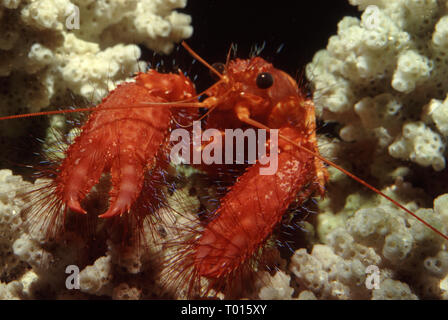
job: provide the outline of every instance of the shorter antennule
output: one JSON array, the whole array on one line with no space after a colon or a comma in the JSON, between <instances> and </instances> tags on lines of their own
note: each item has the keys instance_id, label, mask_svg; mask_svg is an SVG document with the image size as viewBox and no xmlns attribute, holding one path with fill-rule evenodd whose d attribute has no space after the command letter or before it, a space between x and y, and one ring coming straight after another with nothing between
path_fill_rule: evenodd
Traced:
<instances>
[{"instance_id":1,"label":"shorter antennule","mask_svg":"<svg viewBox=\"0 0 448 320\"><path fill-rule=\"evenodd\" d=\"M212 66L201 57L194 51L189 47L185 41L184 42L183 40L182 45L193 57L199 61L208 68L220 78L218 79L223 79L223 75L220 73Z\"/></svg>"}]
</instances>

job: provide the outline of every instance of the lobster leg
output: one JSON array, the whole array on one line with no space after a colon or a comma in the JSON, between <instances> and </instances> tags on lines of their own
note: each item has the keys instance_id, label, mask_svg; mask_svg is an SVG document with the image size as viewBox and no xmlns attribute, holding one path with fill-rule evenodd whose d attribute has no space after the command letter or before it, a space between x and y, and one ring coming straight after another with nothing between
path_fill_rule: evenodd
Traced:
<instances>
[{"instance_id":1,"label":"lobster leg","mask_svg":"<svg viewBox=\"0 0 448 320\"><path fill-rule=\"evenodd\" d=\"M57 188L57 193L61 195L62 200L70 210L84 214L87 212L81 207L80 203L85 197L91 189L99 180L108 160L106 150L95 148L96 145L105 145L110 135L86 135L81 134L69 148L67 152L67 156L64 160L59 169L60 173L56 180Z\"/></svg>"},{"instance_id":2,"label":"lobster leg","mask_svg":"<svg viewBox=\"0 0 448 320\"><path fill-rule=\"evenodd\" d=\"M59 169L60 173L56 182L60 198L71 210L80 213L86 213L80 203L99 180L102 174L111 171L112 189L110 193L110 209L99 217L105 218L123 214L129 210L141 191L145 170L152 166L156 153L163 144L170 125L170 113L160 108L148 106L144 109L115 109L107 110L108 107L123 105L131 99L131 103L136 104L140 101L157 101L161 98L154 97L146 88L129 83L122 85L100 104L99 110L91 115L80 135L69 148L67 155Z\"/></svg>"},{"instance_id":3,"label":"lobster leg","mask_svg":"<svg viewBox=\"0 0 448 320\"><path fill-rule=\"evenodd\" d=\"M143 121L136 121L128 120L119 127L126 134L120 135L116 155L112 161L111 171L112 181L112 188L110 192L110 205L108 211L98 217L107 218L122 214L130 210L132 205L138 197L142 188L145 170L150 166L157 152L165 137L166 128L154 128L153 124ZM170 119L166 116L166 125Z\"/></svg>"},{"instance_id":4,"label":"lobster leg","mask_svg":"<svg viewBox=\"0 0 448 320\"><path fill-rule=\"evenodd\" d=\"M293 149L289 151L282 151L278 156L278 171L272 175L260 175L259 170L263 165L258 163L250 167L238 180L229 192L221 201L221 205L216 218L210 222L195 245L195 257L194 262L195 268L199 275L214 279L219 279L231 274L258 252L258 248L268 239L274 228L281 220L283 215L291 202L295 200L298 193L303 190L307 195L319 190L320 185L316 178L314 157L301 151ZM306 141L295 128L280 129L281 134L286 135L299 142Z\"/></svg>"}]
</instances>

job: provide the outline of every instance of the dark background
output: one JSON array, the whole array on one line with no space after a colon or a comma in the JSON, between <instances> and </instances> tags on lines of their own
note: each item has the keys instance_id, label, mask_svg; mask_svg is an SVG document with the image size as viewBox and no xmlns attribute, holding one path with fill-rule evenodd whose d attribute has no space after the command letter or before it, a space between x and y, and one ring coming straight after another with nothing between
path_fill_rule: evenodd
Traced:
<instances>
[{"instance_id":1,"label":"dark background","mask_svg":"<svg viewBox=\"0 0 448 320\"><path fill-rule=\"evenodd\" d=\"M309 1L287 0L265 1L243 0L188 0L187 7L181 11L192 15L194 31L193 35L187 41L190 46L209 62L225 62L225 57L232 42L238 45L237 57L247 58L251 48L266 41L266 49L261 53L262 57L273 63L276 67L284 70L293 75L301 71L306 63L310 62L315 52L326 47L329 36L337 34L337 24L345 16L360 16L360 12L355 7L348 4L348 0L319 0ZM282 43L284 47L279 54L275 52Z\"/></svg>"}]
</instances>

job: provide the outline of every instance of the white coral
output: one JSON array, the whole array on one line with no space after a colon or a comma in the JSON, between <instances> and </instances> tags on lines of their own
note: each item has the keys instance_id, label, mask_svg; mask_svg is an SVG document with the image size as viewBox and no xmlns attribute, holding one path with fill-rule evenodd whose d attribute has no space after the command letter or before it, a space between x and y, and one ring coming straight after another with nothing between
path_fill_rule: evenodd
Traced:
<instances>
[{"instance_id":1,"label":"white coral","mask_svg":"<svg viewBox=\"0 0 448 320\"><path fill-rule=\"evenodd\" d=\"M378 152L388 151L392 157L412 161L424 166L431 166L436 170L442 170L445 166L444 152L445 144L441 137L446 135L446 115L442 109L433 113L434 123L422 111L431 100L445 98L448 91L448 65L444 57L447 48L448 12L444 2L435 0L426 1L408 0L387 1L373 0L353 0L349 2L364 11L360 20L352 17L343 17L338 26L338 34L329 39L327 49L316 54L311 64L307 66L307 75L315 87L315 102L318 108L327 111L322 113L325 120L338 121L344 125L339 134L346 141L366 141L374 137L379 141ZM418 132L424 135L415 134L407 138L403 136L411 118L416 125L420 121L427 121L429 125L435 124L435 128L423 128ZM385 114L385 104L375 102L379 100L394 107L393 114Z\"/></svg>"},{"instance_id":2,"label":"white coral","mask_svg":"<svg viewBox=\"0 0 448 320\"><path fill-rule=\"evenodd\" d=\"M140 57L140 48L134 43L141 43L152 49L166 53L170 52L173 47L173 43L189 37L192 33L191 19L188 15L176 12L175 8L184 8L187 0L146 0L142 1L114 0L87 1L82 0L36 0L32 1L3 1L0 5L12 10L0 15L0 49L5 50L0 63L0 76L5 77L9 86L15 88L1 98L1 108L4 113L12 113L20 107L33 112L49 106L53 101L57 107L64 104L70 105L74 101L62 100L68 90L96 104L112 88L114 83L130 78L134 72L145 69L145 63L137 61ZM72 15L79 13L80 20L79 29L69 23Z\"/></svg>"},{"instance_id":3,"label":"white coral","mask_svg":"<svg viewBox=\"0 0 448 320\"><path fill-rule=\"evenodd\" d=\"M390 279L385 279L381 284L380 288L378 290L374 290L373 293L372 300L417 300L417 296L413 293L407 284L396 280Z\"/></svg>"},{"instance_id":4,"label":"white coral","mask_svg":"<svg viewBox=\"0 0 448 320\"><path fill-rule=\"evenodd\" d=\"M0 299L3 300L19 300L21 299L21 295L23 288L22 284L18 281L13 281L6 284L1 282L0 283Z\"/></svg>"},{"instance_id":5,"label":"white coral","mask_svg":"<svg viewBox=\"0 0 448 320\"><path fill-rule=\"evenodd\" d=\"M27 184L20 178L22 177L12 175L12 170L0 170L0 246L0 264L2 267L0 270L0 276L3 278L9 279L11 274L20 273L25 267L16 256L12 254L12 245L18 238L23 230L22 219L20 215L20 211L24 204L17 196L19 187Z\"/></svg>"},{"instance_id":6,"label":"white coral","mask_svg":"<svg viewBox=\"0 0 448 320\"><path fill-rule=\"evenodd\" d=\"M367 291L359 293L359 287L363 284L366 275L365 270L371 261L357 257L351 257L345 258L336 252L341 249L335 248L330 245L314 245L311 255L304 249L300 249L296 251L292 258L290 268L291 272L295 275L298 284L313 292L318 298L325 299L331 298L344 299L350 299L364 297L368 295ZM353 253L364 255L365 248L357 248L360 250ZM377 264L379 261L379 257L375 258Z\"/></svg>"},{"instance_id":7,"label":"white coral","mask_svg":"<svg viewBox=\"0 0 448 320\"><path fill-rule=\"evenodd\" d=\"M111 280L111 256L103 256L96 260L94 264L87 267L79 273L79 279L80 287L81 291L92 294L98 295L111 294L110 282Z\"/></svg>"},{"instance_id":8,"label":"white coral","mask_svg":"<svg viewBox=\"0 0 448 320\"><path fill-rule=\"evenodd\" d=\"M396 141L389 146L389 153L396 158L405 159L409 159L423 166L432 166L434 170L439 171L445 169L445 159L443 155L445 149L445 145L440 135L436 133L429 128L422 122L416 122L414 123L408 123L403 126L403 133Z\"/></svg>"},{"instance_id":9,"label":"white coral","mask_svg":"<svg viewBox=\"0 0 448 320\"><path fill-rule=\"evenodd\" d=\"M400 92L406 93L410 93L415 89L417 85L424 83L425 80L429 79L432 68L432 63L427 57L423 56L414 50L409 50L405 51L402 51L398 56L397 66L392 79L391 86L396 90Z\"/></svg>"},{"instance_id":10,"label":"white coral","mask_svg":"<svg viewBox=\"0 0 448 320\"><path fill-rule=\"evenodd\" d=\"M347 209L337 213L342 221L337 223L334 229L326 227L320 230L320 236L327 245L315 245L310 255L304 249L297 251L292 261L291 270L296 276L299 283L305 283L305 289L311 290L318 296L325 298L331 297L328 286L331 281L336 281L350 288L349 298L396 299L415 299L417 295L414 290L418 291L418 296L423 298L445 298L443 279L448 275L448 255L444 239L410 215L399 209L383 198L378 198L372 205L367 202L351 215L347 215ZM422 194L418 190L410 188L409 184L401 184L396 185L383 191L388 195L397 199L420 217L446 235L448 230L448 218L447 209L448 194L440 196L434 200L434 209L419 208L413 200L417 200ZM375 266L380 270L380 291L368 289L363 283L367 276L366 267L370 265ZM333 214L323 213L319 218L320 223L333 223ZM321 279L328 279L328 282L320 282L313 275L322 274ZM395 277L407 277L408 283L399 282Z\"/></svg>"},{"instance_id":11,"label":"white coral","mask_svg":"<svg viewBox=\"0 0 448 320\"><path fill-rule=\"evenodd\" d=\"M434 124L443 137L448 137L448 95L444 101L436 99L432 99L425 107L423 111L423 114L426 124Z\"/></svg>"},{"instance_id":12,"label":"white coral","mask_svg":"<svg viewBox=\"0 0 448 320\"><path fill-rule=\"evenodd\" d=\"M283 272L283 271L278 270L275 275L268 280L268 283L259 290L259 298L265 300L280 300L289 299L292 297L294 289L290 287L290 281L291 277Z\"/></svg>"},{"instance_id":13,"label":"white coral","mask_svg":"<svg viewBox=\"0 0 448 320\"><path fill-rule=\"evenodd\" d=\"M315 89L314 100L318 114L325 120L341 123L339 134L342 139L327 158L336 158L346 169L361 168L365 177L372 176L378 178L376 185L390 185L395 179L395 185L383 190L444 234L448 232L448 222L445 212L446 195L434 199L434 208L424 209L421 204L430 199L429 194L441 194L447 191L433 182L431 172L445 170L446 143L448 135L448 88L446 51L448 47L448 8L445 1L431 0L424 1L416 0L348 0L363 11L361 18L345 17L338 23L338 33L330 38L326 50L318 51L305 71ZM379 291L369 291L364 288L349 285L351 298L397 299L432 298L446 298L446 260L447 247L442 237L414 218L393 206L386 200L359 192L359 186L338 177L331 180L335 188L328 188L327 199L321 202L317 230L320 239L340 258L351 266L355 264L350 257L358 257L361 250L370 261L380 268L383 286ZM317 263L314 248L304 262L316 270L310 273L326 272L325 276L346 285L343 281L350 272L339 269L337 277L332 277ZM296 272L297 282L307 284L304 290L311 290L318 297L332 297L328 288L323 291L313 291L315 284L305 280L311 277ZM433 190L418 190L403 182L406 176L417 178L422 186ZM411 161L423 167L419 173L405 161ZM345 206L340 201L346 197L345 208L335 212L335 208ZM356 258L366 267L364 258ZM300 266L306 271L308 266Z\"/></svg>"}]
</instances>

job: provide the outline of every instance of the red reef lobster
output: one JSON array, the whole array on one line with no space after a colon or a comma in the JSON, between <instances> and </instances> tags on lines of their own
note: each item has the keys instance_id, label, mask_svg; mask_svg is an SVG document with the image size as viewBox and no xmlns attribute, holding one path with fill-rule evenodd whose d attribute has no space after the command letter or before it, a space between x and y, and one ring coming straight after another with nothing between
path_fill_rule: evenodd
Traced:
<instances>
[{"instance_id":1,"label":"red reef lobster","mask_svg":"<svg viewBox=\"0 0 448 320\"><path fill-rule=\"evenodd\" d=\"M198 103L193 83L180 72L176 74L162 74L154 70L137 74L135 83L122 83L94 109L79 135L68 149L64 160L54 168L52 182L31 192L37 196L29 210L31 218L49 235L54 236L63 224L68 210L86 214L81 202L99 180L103 172L111 172L111 186L108 210L99 217L106 218L128 215L132 210L140 222L149 214L143 210L139 200L147 173L158 166L156 154L169 152L168 136L175 123L188 125L197 114L197 107L208 108L206 127L218 129L224 136L225 128L246 128L253 127L267 130L278 129L278 169L273 175L259 175L259 169L264 166L259 162L247 167L220 201L219 208L203 225L202 230L192 227L189 238L173 245L180 249L167 260L168 269L178 273L179 277L169 277L168 281L187 286L191 297L199 289L202 278L208 279L208 284L205 293L213 289L228 291L254 269L266 243L292 201L301 202L316 194L323 197L328 175L324 163L334 166L362 184L396 204L446 239L448 237L378 190L320 155L317 147L315 114L312 100L307 99L292 77L261 58L227 60L221 73L211 66L184 44L187 50L219 77L219 81L204 92L207 98ZM157 174L149 175L148 179L158 179ZM11 116L0 119L18 118L22 116ZM205 170L211 172L215 170L212 166Z\"/></svg>"}]
</instances>

